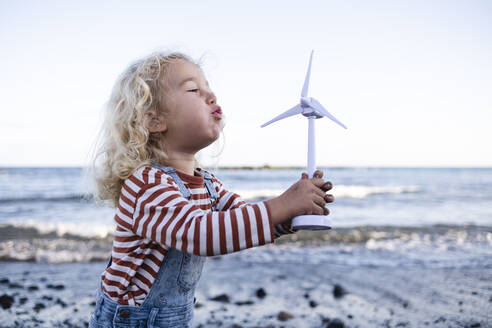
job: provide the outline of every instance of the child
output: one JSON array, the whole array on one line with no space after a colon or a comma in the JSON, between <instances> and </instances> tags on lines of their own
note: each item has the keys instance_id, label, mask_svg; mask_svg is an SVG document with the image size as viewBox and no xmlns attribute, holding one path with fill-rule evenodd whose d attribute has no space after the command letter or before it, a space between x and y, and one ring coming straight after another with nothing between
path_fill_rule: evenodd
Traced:
<instances>
[{"instance_id":1,"label":"child","mask_svg":"<svg viewBox=\"0 0 492 328\"><path fill-rule=\"evenodd\" d=\"M90 319L90 327L190 327L193 315L195 287L200 277L206 256L225 254L274 242L280 235L291 233L290 220L298 214L328 214L325 204L333 201L333 197L326 194L332 184L321 179L322 173L317 171L313 180L305 176L276 198L253 204L247 204L236 194L226 190L216 177L198 166L194 156L200 150L217 140L223 127L222 111L200 67L188 57L179 53L156 53L132 64L117 80L107 108L103 142L97 156L96 180L99 198L112 201L116 208L115 219L116 225L111 260L101 277L95 309Z\"/></svg>"}]
</instances>

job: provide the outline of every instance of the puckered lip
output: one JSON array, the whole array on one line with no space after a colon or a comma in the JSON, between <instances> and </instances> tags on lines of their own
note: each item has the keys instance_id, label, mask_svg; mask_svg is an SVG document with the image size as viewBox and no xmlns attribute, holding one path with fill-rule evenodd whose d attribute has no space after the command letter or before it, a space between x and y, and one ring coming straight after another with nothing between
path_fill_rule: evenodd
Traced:
<instances>
[{"instance_id":1,"label":"puckered lip","mask_svg":"<svg viewBox=\"0 0 492 328\"><path fill-rule=\"evenodd\" d=\"M217 106L212 112L211 114L215 117L220 118L222 117L222 111L220 106Z\"/></svg>"}]
</instances>

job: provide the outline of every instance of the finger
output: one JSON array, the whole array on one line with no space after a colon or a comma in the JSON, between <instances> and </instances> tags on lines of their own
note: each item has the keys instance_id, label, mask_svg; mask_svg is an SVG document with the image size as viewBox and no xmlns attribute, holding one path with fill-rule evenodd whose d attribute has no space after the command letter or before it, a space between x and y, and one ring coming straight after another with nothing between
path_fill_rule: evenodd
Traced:
<instances>
[{"instance_id":1,"label":"finger","mask_svg":"<svg viewBox=\"0 0 492 328\"><path fill-rule=\"evenodd\" d=\"M330 194L327 194L324 196L324 200L328 203L332 203L334 200L334 196Z\"/></svg>"},{"instance_id":2,"label":"finger","mask_svg":"<svg viewBox=\"0 0 492 328\"><path fill-rule=\"evenodd\" d=\"M330 212L328 208L325 207L324 210L324 215L329 215Z\"/></svg>"},{"instance_id":3,"label":"finger","mask_svg":"<svg viewBox=\"0 0 492 328\"><path fill-rule=\"evenodd\" d=\"M313 178L322 178L323 176L323 172L319 170L316 170L313 174Z\"/></svg>"},{"instance_id":4,"label":"finger","mask_svg":"<svg viewBox=\"0 0 492 328\"><path fill-rule=\"evenodd\" d=\"M329 181L326 182L320 187L322 190L326 192L327 191L331 190L333 186L331 182Z\"/></svg>"},{"instance_id":5,"label":"finger","mask_svg":"<svg viewBox=\"0 0 492 328\"><path fill-rule=\"evenodd\" d=\"M314 185L318 188L321 188L326 182L326 181L320 178L312 178L311 180Z\"/></svg>"},{"instance_id":6,"label":"finger","mask_svg":"<svg viewBox=\"0 0 492 328\"><path fill-rule=\"evenodd\" d=\"M308 177L307 173L303 172L301 175L301 179L308 179Z\"/></svg>"},{"instance_id":7,"label":"finger","mask_svg":"<svg viewBox=\"0 0 492 328\"><path fill-rule=\"evenodd\" d=\"M315 197L313 200L314 204L316 204L316 207L314 208L320 215L323 214L326 203L323 197Z\"/></svg>"}]
</instances>

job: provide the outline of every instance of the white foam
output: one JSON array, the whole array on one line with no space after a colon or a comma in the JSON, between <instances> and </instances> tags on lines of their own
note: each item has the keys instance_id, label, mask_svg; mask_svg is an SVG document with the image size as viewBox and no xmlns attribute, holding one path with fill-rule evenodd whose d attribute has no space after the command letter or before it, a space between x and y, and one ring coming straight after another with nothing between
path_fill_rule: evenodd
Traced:
<instances>
[{"instance_id":1,"label":"white foam","mask_svg":"<svg viewBox=\"0 0 492 328\"><path fill-rule=\"evenodd\" d=\"M418 192L422 189L417 186L375 186L353 185L337 185L329 193L334 195L337 198L364 198L372 195L383 194L391 194L414 193ZM235 192L241 196L244 200L248 200L262 198L272 198L280 195L286 190L280 189L257 189L255 190L235 190Z\"/></svg>"},{"instance_id":2,"label":"white foam","mask_svg":"<svg viewBox=\"0 0 492 328\"><path fill-rule=\"evenodd\" d=\"M41 234L45 234L55 232L59 236L66 234L68 234L85 237L98 237L103 238L114 233L115 227L114 222L75 222L37 222L33 220L27 220L21 223L8 223L16 227L25 228L36 228Z\"/></svg>"}]
</instances>

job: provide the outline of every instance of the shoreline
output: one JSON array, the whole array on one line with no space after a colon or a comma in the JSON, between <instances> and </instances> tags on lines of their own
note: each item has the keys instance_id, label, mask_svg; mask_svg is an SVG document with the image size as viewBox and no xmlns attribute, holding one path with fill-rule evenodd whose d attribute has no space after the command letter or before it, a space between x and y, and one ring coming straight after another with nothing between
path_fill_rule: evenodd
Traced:
<instances>
[{"instance_id":1,"label":"shoreline","mask_svg":"<svg viewBox=\"0 0 492 328\"><path fill-rule=\"evenodd\" d=\"M384 262L378 265L363 262L364 253L360 254L340 249L323 260L313 262L307 249L302 249L298 256L285 257L288 250L281 246L268 245L227 255L208 258L201 279L197 286L194 327L282 327L287 328L324 327L341 322L347 327L492 327L492 282L492 264L480 262L460 267L446 265L434 266L419 265L418 261L412 264L402 265ZM77 263L50 263L2 262L2 272L0 276L0 296L3 304L9 296L12 302L8 308L0 308L0 327L84 327L94 306L95 295L100 276L107 262ZM344 261L335 260L336 256L342 256Z\"/></svg>"}]
</instances>

